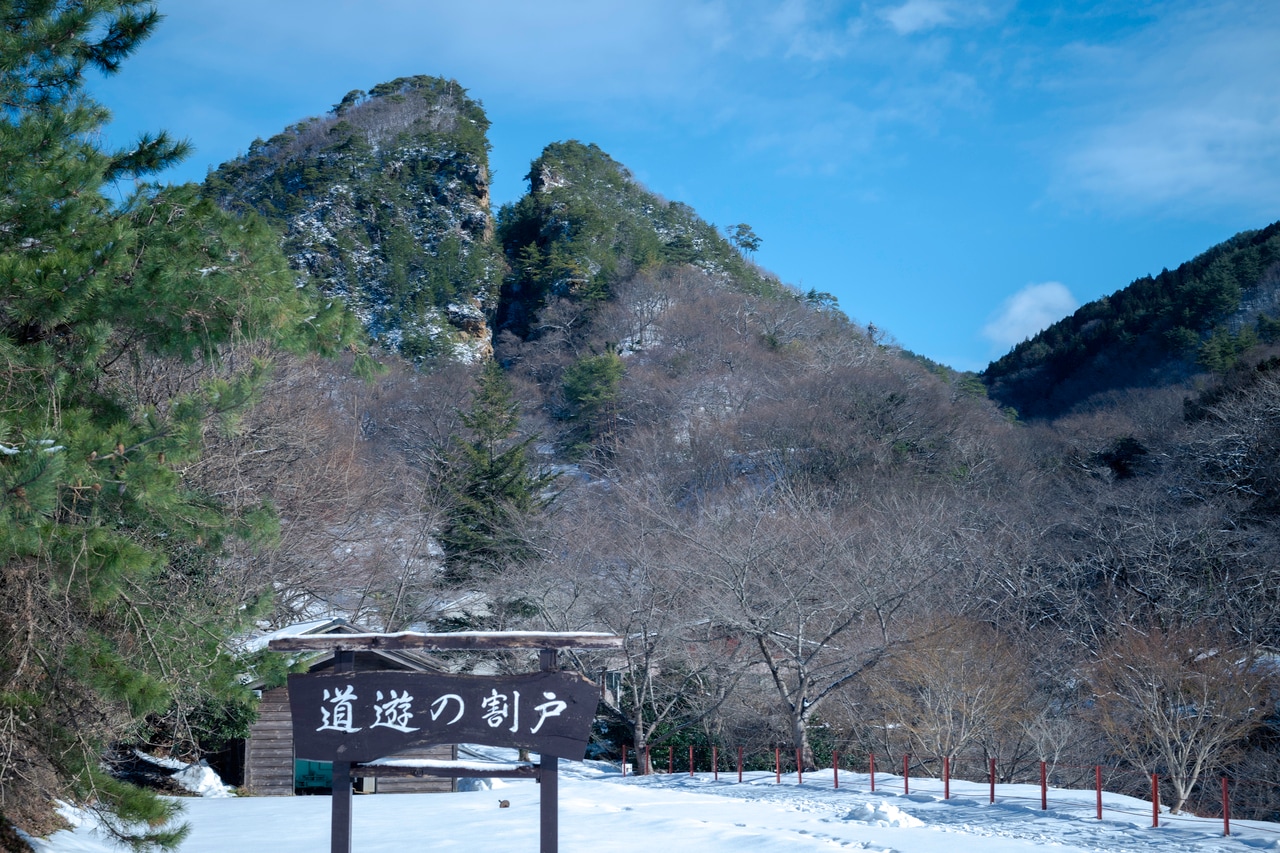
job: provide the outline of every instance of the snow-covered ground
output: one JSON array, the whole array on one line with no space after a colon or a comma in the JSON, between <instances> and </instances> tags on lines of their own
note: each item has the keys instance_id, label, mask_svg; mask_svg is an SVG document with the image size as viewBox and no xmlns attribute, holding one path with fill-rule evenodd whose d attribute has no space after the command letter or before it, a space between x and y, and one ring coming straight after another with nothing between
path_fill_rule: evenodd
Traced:
<instances>
[{"instance_id":1,"label":"snow-covered ground","mask_svg":"<svg viewBox=\"0 0 1280 853\"><path fill-rule=\"evenodd\" d=\"M1232 821L1230 837L1223 837L1221 820L1162 815L1160 829L1151 828L1151 804L1119 795L1104 794L1104 820L1097 820L1094 792L1050 790L1049 811L1041 811L1038 787L1002 784L992 806L987 785L952 781L950 800L943 800L939 780L911 779L911 794L904 797L900 778L880 773L873 794L865 774L841 772L837 791L831 771L784 777L780 786L772 773L748 773L742 785L734 774L721 774L718 783L708 774L622 778L615 765L562 762L560 789L560 850L615 853L692 850L760 853L841 850L896 851L903 853L1022 853L1035 850L1175 853L1280 850L1280 824ZM538 785L529 781L471 785L478 789L456 794L359 796L354 801L353 850L357 853L401 853L423 850L538 850ZM268 852L309 853L328 848L329 798L320 797L186 799L191 835L181 848L184 853ZM119 849L97 838L89 826L36 842L37 853L116 853ZM494 760L511 761L513 752L485 749Z\"/></svg>"}]
</instances>

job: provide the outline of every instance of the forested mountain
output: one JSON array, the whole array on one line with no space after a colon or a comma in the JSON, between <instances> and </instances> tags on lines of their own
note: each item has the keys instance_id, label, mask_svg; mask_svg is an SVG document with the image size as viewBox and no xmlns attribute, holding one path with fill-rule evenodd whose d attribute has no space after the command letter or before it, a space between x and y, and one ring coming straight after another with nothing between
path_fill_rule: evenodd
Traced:
<instances>
[{"instance_id":1,"label":"forested mountain","mask_svg":"<svg viewBox=\"0 0 1280 853\"><path fill-rule=\"evenodd\" d=\"M528 174L529 192L515 204L506 206L499 213L499 236L512 270L504 289L498 326L526 338L537 313L548 299L565 298L592 302L609 298L611 284L628 277L638 270L660 266L689 264L706 273L711 281L753 293L780 296L786 292L777 279L749 262L720 234L685 204L667 201L639 185L628 170L593 144L572 141L550 144L532 164Z\"/></svg>"},{"instance_id":2,"label":"forested mountain","mask_svg":"<svg viewBox=\"0 0 1280 853\"><path fill-rule=\"evenodd\" d=\"M759 239L745 223L724 236L685 205L660 199L594 144L554 142L530 165L528 194L490 219L484 111L453 81L413 76L348 94L328 115L298 124L210 174L203 188L147 189L119 211L102 202L102 182L153 164L93 147L93 116L56 143L65 158L41 161L44 122L62 108L37 97L7 118L0 145L27 169L4 185L13 210L45 212L0 235L4 387L0 440L5 554L0 631L0 809L25 821L49 820L55 796L98 797L104 808L163 821L102 780L98 756L135 747L189 754L212 752L244 729L250 712L233 676L263 663L228 658L219 645L249 617L263 629L335 614L386 630L472 627L612 631L626 639L620 655L567 661L593 676L608 670L600 749L693 743L794 744L810 767L833 751L1000 758L1011 766L1111 762L1170 776L1179 808L1211 770L1262 781L1262 793L1236 803L1255 816L1280 816L1276 687L1264 653L1280 644L1280 352L1272 340L1280 225L1242 235L1182 266L1086 307L987 369L991 400L962 376L921 363L848 320L826 293L799 293L750 261ZM380 370L355 369L352 328L344 296L380 349ZM58 32L36 28L26 62L46 63ZM30 188L53 176L70 191L38 203ZM1171 715L1201 724L1183 743L1161 722ZM177 206L187 212L184 230L157 226ZM22 73L5 71L0 82L22 91ZM81 167L74 187L55 167ZM63 34L97 30L67 19Z\"/></svg>"},{"instance_id":3,"label":"forested mountain","mask_svg":"<svg viewBox=\"0 0 1280 853\"><path fill-rule=\"evenodd\" d=\"M290 545L257 566L281 593L278 622L328 606L385 628L474 626L612 630L628 639L602 714L630 746L713 741L795 742L808 762L834 747L890 752L1110 759L1174 774L1178 803L1192 797L1207 765L1271 780L1276 720L1267 676L1251 677L1259 649L1280 641L1280 545L1273 496L1280 431L1263 287L1240 283L1241 300L1222 299L1213 282L1267 282L1275 229L1244 236L1153 282L1121 317L1096 316L1092 369L1100 372L1115 347L1221 323L1231 332L1234 368L1201 375L1197 388L1170 384L1112 395L1089 411L1031 424L1015 422L956 374L930 369L850 323L823 294L798 294L750 263L748 244L728 242L683 205L663 203L596 147L568 141L549 146L531 166L529 194L499 213L497 231L508 266L497 314L496 363L481 374L459 365L385 374L368 387L334 378L318 426L336 435L360 432L340 472L309 462L300 497L329 482L326 522L295 497ZM1158 753L1160 707L1138 707L1141 686L1116 683L1133 670L1159 669L1164 697L1184 708L1192 685L1213 684L1216 727L1172 765ZM345 549L341 573L325 566L337 548ZM1092 691L1129 698L1103 707ZM1261 815L1275 806L1263 796L1248 806ZM396 470L395 489L377 474Z\"/></svg>"},{"instance_id":4,"label":"forested mountain","mask_svg":"<svg viewBox=\"0 0 1280 853\"><path fill-rule=\"evenodd\" d=\"M255 140L246 154L209 173L204 190L232 212L254 210L285 231L284 250L294 268L318 280L325 292L343 297L378 341L412 359L441 356L466 359L484 358L490 351L489 322L495 309L504 266L494 238L489 199L488 120L481 105L453 80L416 75L348 93L327 115L301 121L266 141Z\"/></svg>"},{"instance_id":5,"label":"forested mountain","mask_svg":"<svg viewBox=\"0 0 1280 853\"><path fill-rule=\"evenodd\" d=\"M982 375L994 399L1028 417L1049 417L1065 414L1096 395L1127 388L1158 387L1180 381L1201 370L1222 371L1232 366L1239 355L1260 341L1270 343L1280 337L1280 222L1261 230L1244 232L1170 271L1138 279L1112 295L1095 300L1021 344L989 366Z\"/></svg>"}]
</instances>

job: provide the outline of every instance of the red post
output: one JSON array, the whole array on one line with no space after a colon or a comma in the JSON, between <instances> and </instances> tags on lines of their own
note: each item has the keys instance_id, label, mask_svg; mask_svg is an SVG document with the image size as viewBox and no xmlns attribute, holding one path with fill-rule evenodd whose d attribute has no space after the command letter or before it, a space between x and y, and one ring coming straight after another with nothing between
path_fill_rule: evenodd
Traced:
<instances>
[{"instance_id":1,"label":"red post","mask_svg":"<svg viewBox=\"0 0 1280 853\"><path fill-rule=\"evenodd\" d=\"M1047 810L1047 764L1043 759L1040 763L1040 780L1041 794L1042 810Z\"/></svg>"},{"instance_id":2,"label":"red post","mask_svg":"<svg viewBox=\"0 0 1280 853\"><path fill-rule=\"evenodd\" d=\"M833 752L832 764L833 768L834 788L838 790L839 784L839 752Z\"/></svg>"},{"instance_id":3,"label":"red post","mask_svg":"<svg viewBox=\"0 0 1280 853\"><path fill-rule=\"evenodd\" d=\"M694 777L694 749L693 745L689 745L688 749L689 759L689 773L690 777Z\"/></svg>"},{"instance_id":4,"label":"red post","mask_svg":"<svg viewBox=\"0 0 1280 853\"><path fill-rule=\"evenodd\" d=\"M944 800L949 800L950 769L950 760L949 756L944 756L943 761Z\"/></svg>"},{"instance_id":5,"label":"red post","mask_svg":"<svg viewBox=\"0 0 1280 853\"><path fill-rule=\"evenodd\" d=\"M644 761L643 774L648 775L652 773L652 767L650 755L650 747L647 743L644 749Z\"/></svg>"},{"instance_id":6,"label":"red post","mask_svg":"<svg viewBox=\"0 0 1280 853\"><path fill-rule=\"evenodd\" d=\"M713 780L718 782L718 747L713 744L712 751Z\"/></svg>"},{"instance_id":7,"label":"red post","mask_svg":"<svg viewBox=\"0 0 1280 853\"><path fill-rule=\"evenodd\" d=\"M989 760L989 774L990 796L990 803L994 804L995 800L996 770L996 759L992 756Z\"/></svg>"},{"instance_id":8,"label":"red post","mask_svg":"<svg viewBox=\"0 0 1280 853\"><path fill-rule=\"evenodd\" d=\"M869 758L870 791L875 792L875 758L874 753L870 753Z\"/></svg>"},{"instance_id":9,"label":"red post","mask_svg":"<svg viewBox=\"0 0 1280 853\"><path fill-rule=\"evenodd\" d=\"M904 754L903 759L903 775L904 795L909 794L909 754Z\"/></svg>"},{"instance_id":10,"label":"red post","mask_svg":"<svg viewBox=\"0 0 1280 853\"><path fill-rule=\"evenodd\" d=\"M798 784L803 784L803 772L802 753L802 749L798 748L796 750L796 758L797 768Z\"/></svg>"},{"instance_id":11,"label":"red post","mask_svg":"<svg viewBox=\"0 0 1280 853\"><path fill-rule=\"evenodd\" d=\"M1103 802L1102 779L1102 767L1099 765L1095 767L1095 780L1096 798L1097 820L1103 820Z\"/></svg>"},{"instance_id":12,"label":"red post","mask_svg":"<svg viewBox=\"0 0 1280 853\"><path fill-rule=\"evenodd\" d=\"M737 762L738 782L742 784L743 778L743 747L739 746L737 750Z\"/></svg>"},{"instance_id":13,"label":"red post","mask_svg":"<svg viewBox=\"0 0 1280 853\"><path fill-rule=\"evenodd\" d=\"M781 774L780 765L780 747L775 746L775 764L776 784L780 784L780 778Z\"/></svg>"},{"instance_id":14,"label":"red post","mask_svg":"<svg viewBox=\"0 0 1280 853\"><path fill-rule=\"evenodd\" d=\"M1158 828L1159 824L1159 793L1158 774L1152 773L1152 784L1153 828Z\"/></svg>"},{"instance_id":15,"label":"red post","mask_svg":"<svg viewBox=\"0 0 1280 853\"><path fill-rule=\"evenodd\" d=\"M669 775L673 774L674 770L674 757L674 747L669 745L668 766L668 773Z\"/></svg>"},{"instance_id":16,"label":"red post","mask_svg":"<svg viewBox=\"0 0 1280 853\"><path fill-rule=\"evenodd\" d=\"M1222 804L1224 828L1224 836L1230 836L1230 807L1228 787L1228 779L1224 776L1221 781L1222 787Z\"/></svg>"},{"instance_id":17,"label":"red post","mask_svg":"<svg viewBox=\"0 0 1280 853\"><path fill-rule=\"evenodd\" d=\"M624 743L622 746L622 757L621 766L622 776L625 777L626 775L627 761L627 748Z\"/></svg>"}]
</instances>

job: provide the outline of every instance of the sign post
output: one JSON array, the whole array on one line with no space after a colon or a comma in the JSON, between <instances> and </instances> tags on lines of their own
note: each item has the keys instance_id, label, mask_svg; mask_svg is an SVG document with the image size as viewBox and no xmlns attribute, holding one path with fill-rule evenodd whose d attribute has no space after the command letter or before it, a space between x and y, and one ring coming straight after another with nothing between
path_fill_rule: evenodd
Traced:
<instances>
[{"instance_id":1,"label":"sign post","mask_svg":"<svg viewBox=\"0 0 1280 853\"><path fill-rule=\"evenodd\" d=\"M335 665L333 673L288 676L295 757L333 763L331 853L351 853L352 770L357 775L413 775L536 778L540 785L540 853L556 853L558 846L558 760L583 760L599 696L598 686L581 675L558 670L558 649L609 649L621 647L622 637L593 633L562 634L482 632L423 634L408 632L397 634L355 634L280 638L271 642L271 650L334 649ZM355 649L539 649L540 671L506 677L396 672L352 672ZM539 765L495 765L493 769L451 766L449 762L387 759L411 747L467 743L533 749L541 755Z\"/></svg>"},{"instance_id":2,"label":"sign post","mask_svg":"<svg viewBox=\"0 0 1280 853\"><path fill-rule=\"evenodd\" d=\"M335 761L332 764L331 795L332 799L331 816L331 853L351 853L353 781L350 772L350 761ZM350 651L337 651L335 655L334 668L335 672L346 673L354 670L354 653Z\"/></svg>"},{"instance_id":3,"label":"sign post","mask_svg":"<svg viewBox=\"0 0 1280 853\"><path fill-rule=\"evenodd\" d=\"M540 853L558 853L558 780L559 752L545 752L540 750L540 773L539 782L542 787L540 793ZM540 664L542 672L552 672L556 670L558 653L555 649L543 649L540 653ZM589 737L591 721L587 720L585 734ZM585 739L582 753L578 753L576 760L581 760L585 752ZM591 711L591 717L594 718L594 702Z\"/></svg>"}]
</instances>

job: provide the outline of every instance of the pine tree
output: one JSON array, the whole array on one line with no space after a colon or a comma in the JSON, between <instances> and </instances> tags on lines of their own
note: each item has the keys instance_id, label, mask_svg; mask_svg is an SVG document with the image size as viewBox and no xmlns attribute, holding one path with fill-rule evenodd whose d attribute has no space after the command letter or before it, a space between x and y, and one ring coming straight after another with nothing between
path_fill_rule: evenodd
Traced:
<instances>
[{"instance_id":1,"label":"pine tree","mask_svg":"<svg viewBox=\"0 0 1280 853\"><path fill-rule=\"evenodd\" d=\"M500 366L490 361L481 374L469 411L460 416L470 435L456 438L449 468L444 474L451 508L438 538L445 554L445 577L450 583L461 584L498 574L508 564L534 558L537 552L530 534L530 524L549 502L546 492L555 476L537 471L528 454L535 437L518 439L519 409Z\"/></svg>"},{"instance_id":2,"label":"pine tree","mask_svg":"<svg viewBox=\"0 0 1280 853\"><path fill-rule=\"evenodd\" d=\"M113 831L136 847L174 846L183 836L175 804L115 779L103 769L104 749L157 726L192 727L197 716L246 719L250 704L221 645L248 602L228 598L218 584L218 546L229 535L265 535L269 512L232 517L212 495L198 493L183 474L199 458L201 436L215 420L231 426L268 370L263 360L226 361L227 350L260 341L301 350L342 347L352 329L340 304L318 305L296 286L271 231L260 222L224 214L190 187L145 187L120 206L107 201L105 185L154 173L183 156L188 146L163 134L142 137L129 151L103 151L96 133L109 116L83 92L83 75L90 69L112 73L160 20L152 4L135 0L0 0L0 433L0 827L11 821L36 832L51 828L57 798L91 805ZM140 386L142 366L161 364L207 377L200 385Z\"/></svg>"},{"instance_id":3,"label":"pine tree","mask_svg":"<svg viewBox=\"0 0 1280 853\"><path fill-rule=\"evenodd\" d=\"M583 357L565 369L562 382L567 409L566 418L577 423L569 438L576 453L586 453L612 430L612 420L616 420L616 411L610 416L618 396L620 383L625 371L624 362L612 346L607 346L604 353Z\"/></svg>"},{"instance_id":4,"label":"pine tree","mask_svg":"<svg viewBox=\"0 0 1280 853\"><path fill-rule=\"evenodd\" d=\"M746 223L739 223L730 230L730 242L744 253L752 255L760 248L762 241L751 226Z\"/></svg>"}]
</instances>

